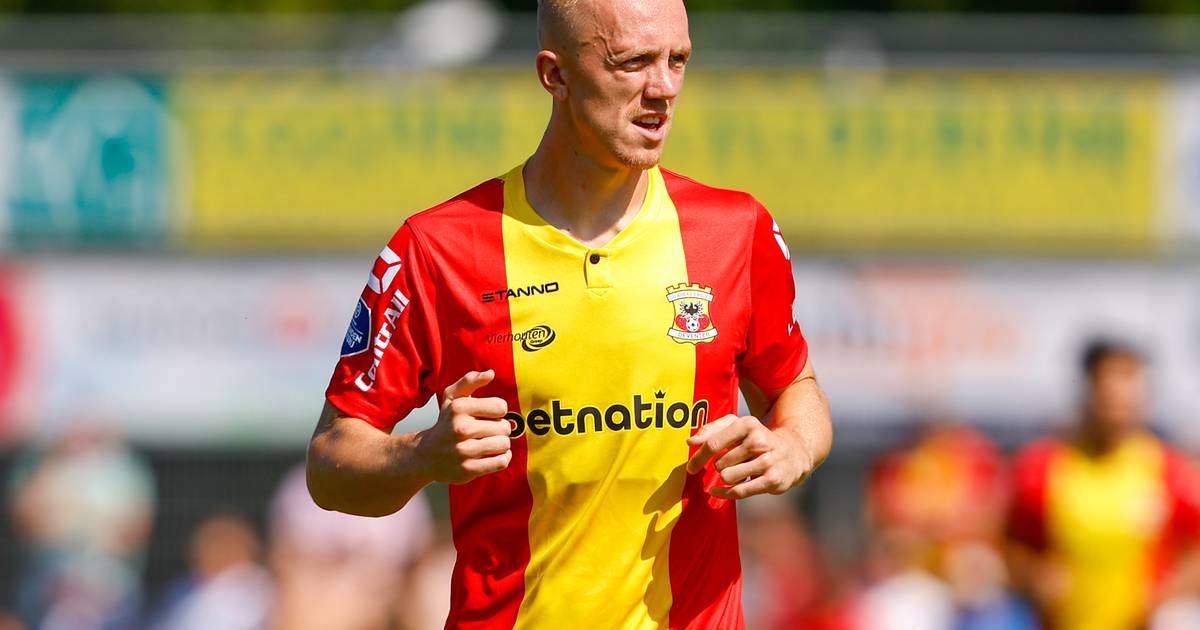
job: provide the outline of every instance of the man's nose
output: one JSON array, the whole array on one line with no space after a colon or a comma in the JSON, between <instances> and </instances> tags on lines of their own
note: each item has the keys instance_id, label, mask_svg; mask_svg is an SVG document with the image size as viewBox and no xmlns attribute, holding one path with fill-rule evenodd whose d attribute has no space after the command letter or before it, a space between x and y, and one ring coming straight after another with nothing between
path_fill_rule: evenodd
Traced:
<instances>
[{"instance_id":1,"label":"man's nose","mask_svg":"<svg viewBox=\"0 0 1200 630\"><path fill-rule=\"evenodd\" d=\"M645 90L645 98L652 100L672 100L678 95L682 79L682 73L672 69L667 62L654 64L649 71L648 81Z\"/></svg>"}]
</instances>

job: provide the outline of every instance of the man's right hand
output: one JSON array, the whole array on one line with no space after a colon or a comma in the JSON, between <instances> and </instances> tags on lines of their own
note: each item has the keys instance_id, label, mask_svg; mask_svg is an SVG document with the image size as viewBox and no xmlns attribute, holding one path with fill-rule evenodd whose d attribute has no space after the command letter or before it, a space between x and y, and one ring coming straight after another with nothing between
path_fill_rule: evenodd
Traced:
<instances>
[{"instance_id":1,"label":"man's right hand","mask_svg":"<svg viewBox=\"0 0 1200 630\"><path fill-rule=\"evenodd\" d=\"M482 372L469 372L445 390L437 424L421 433L418 448L419 457L427 464L431 480L457 484L466 483L480 476L504 470L511 461L510 436L512 424L503 417L508 411L507 401L498 397L475 398L470 395L492 381L496 375L492 369Z\"/></svg>"}]
</instances>

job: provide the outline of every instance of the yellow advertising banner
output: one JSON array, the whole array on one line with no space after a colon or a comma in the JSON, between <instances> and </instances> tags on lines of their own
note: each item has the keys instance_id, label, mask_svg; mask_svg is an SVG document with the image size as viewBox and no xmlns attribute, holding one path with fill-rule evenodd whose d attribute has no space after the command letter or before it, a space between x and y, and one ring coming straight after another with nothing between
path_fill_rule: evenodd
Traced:
<instances>
[{"instance_id":1,"label":"yellow advertising banner","mask_svg":"<svg viewBox=\"0 0 1200 630\"><path fill-rule=\"evenodd\" d=\"M663 164L707 183L751 191L773 211L793 245L821 251L1013 251L1038 252L1137 251L1155 247L1158 237L1157 190L1162 80L1149 74L961 70L895 71L882 75L835 75L792 69L691 71L688 78ZM225 71L195 72L177 77L171 90L172 108L184 132L175 159L182 205L191 214L181 238L197 248L368 248L381 244L408 214L427 208L519 162L537 146L550 107L531 69L490 69L415 75L407 72Z\"/></svg>"},{"instance_id":2,"label":"yellow advertising banner","mask_svg":"<svg viewBox=\"0 0 1200 630\"><path fill-rule=\"evenodd\" d=\"M402 73L339 73L270 71L193 73L179 78L172 92L175 111L187 133L176 159L185 188L190 188L190 226L184 240L198 246L272 248L312 247L330 249L382 245L408 215L437 203L516 164L535 149L549 108L532 74L507 71L446 75L414 75Z\"/></svg>"}]
</instances>

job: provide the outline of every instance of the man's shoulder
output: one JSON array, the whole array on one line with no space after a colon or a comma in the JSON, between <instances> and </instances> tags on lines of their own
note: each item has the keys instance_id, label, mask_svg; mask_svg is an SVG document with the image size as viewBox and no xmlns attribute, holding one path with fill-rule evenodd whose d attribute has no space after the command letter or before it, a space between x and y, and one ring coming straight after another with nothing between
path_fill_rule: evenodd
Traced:
<instances>
[{"instance_id":1,"label":"man's shoulder","mask_svg":"<svg viewBox=\"0 0 1200 630\"><path fill-rule=\"evenodd\" d=\"M441 203L412 215L405 222L414 232L423 233L436 232L451 228L473 225L480 221L496 221L498 216L503 210L503 181L499 178L491 178Z\"/></svg>"},{"instance_id":2,"label":"man's shoulder","mask_svg":"<svg viewBox=\"0 0 1200 630\"><path fill-rule=\"evenodd\" d=\"M1064 440L1056 436L1043 436L1023 447L1015 454L1013 466L1019 472L1035 472L1044 473L1055 458L1060 457L1069 452L1072 447Z\"/></svg>"},{"instance_id":3,"label":"man's shoulder","mask_svg":"<svg viewBox=\"0 0 1200 630\"><path fill-rule=\"evenodd\" d=\"M722 188L702 183L690 177L659 167L664 183L672 200L680 210L697 211L702 212L706 210L719 211L724 214L739 213L752 217L765 210L755 197L748 192L732 189Z\"/></svg>"}]
</instances>

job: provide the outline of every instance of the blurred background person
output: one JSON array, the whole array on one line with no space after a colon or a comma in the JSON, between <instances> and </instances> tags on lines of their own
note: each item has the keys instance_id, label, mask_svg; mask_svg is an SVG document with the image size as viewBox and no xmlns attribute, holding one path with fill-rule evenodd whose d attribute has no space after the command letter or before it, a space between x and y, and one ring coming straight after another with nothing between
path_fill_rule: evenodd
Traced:
<instances>
[{"instance_id":1,"label":"blurred background person","mask_svg":"<svg viewBox=\"0 0 1200 630\"><path fill-rule=\"evenodd\" d=\"M1016 459L1014 496L1010 525L1013 569L1037 603L1048 625L1056 630L1124 630L1144 627L1158 604L1197 592L1196 552L1200 537L1200 478L1194 464L1150 432L1147 426L1151 391L1146 359L1133 345L1111 340L1094 340L1083 349L1081 365L1086 390L1078 424L1066 438L1045 438L1027 447Z\"/></svg>"},{"instance_id":2,"label":"blurred background person","mask_svg":"<svg viewBox=\"0 0 1200 630\"><path fill-rule=\"evenodd\" d=\"M274 590L272 578L261 562L262 550L261 540L251 524L243 517L232 514L218 514L205 519L195 528L189 549L190 571L168 586L160 612L149 626L153 630L261 630L266 628L273 601Z\"/></svg>"},{"instance_id":3,"label":"blurred background person","mask_svg":"<svg viewBox=\"0 0 1200 630\"><path fill-rule=\"evenodd\" d=\"M434 523L426 497L420 493L397 513L377 518L361 517L323 510L314 503L307 489L303 465L288 472L272 501L270 514L271 566L278 579L278 602L271 620L274 628L293 630L337 628L347 630L385 630L396 627L417 630L442 626L449 609L449 581L436 585L445 594L445 609L438 609L439 596L427 601L415 597L414 569L433 555ZM449 575L433 562L421 564L421 570L449 579Z\"/></svg>"},{"instance_id":4,"label":"blurred background person","mask_svg":"<svg viewBox=\"0 0 1200 630\"><path fill-rule=\"evenodd\" d=\"M1036 625L1030 611L1011 593L1001 551L1002 536L1009 480L1004 454L986 435L959 423L936 419L926 424L914 446L893 450L879 459L869 480L867 499L872 544L871 581L863 601L866 628L903 622L904 614L916 614L925 628L987 629L1032 630Z\"/></svg>"},{"instance_id":5,"label":"blurred background person","mask_svg":"<svg viewBox=\"0 0 1200 630\"><path fill-rule=\"evenodd\" d=\"M29 448L15 464L10 481L10 507L22 559L18 591L19 614L30 627L52 629L134 629L143 603L142 571L145 551L154 516L156 500L153 473L142 458L126 447L114 431L95 424L83 424L64 431L47 449Z\"/></svg>"},{"instance_id":6,"label":"blurred background person","mask_svg":"<svg viewBox=\"0 0 1200 630\"><path fill-rule=\"evenodd\" d=\"M738 522L743 570L743 597L747 630L856 630L852 609L852 577L846 567L839 571L826 562L794 502L782 497L767 495L746 500L739 505Z\"/></svg>"}]
</instances>

